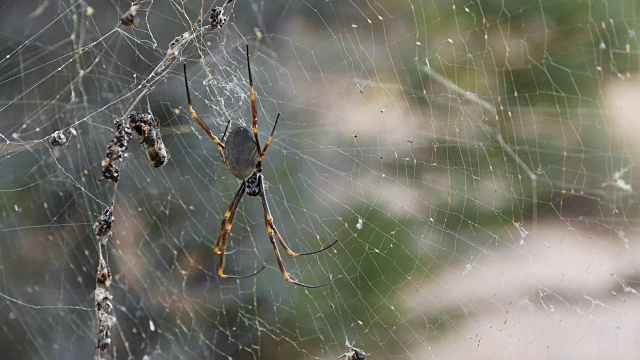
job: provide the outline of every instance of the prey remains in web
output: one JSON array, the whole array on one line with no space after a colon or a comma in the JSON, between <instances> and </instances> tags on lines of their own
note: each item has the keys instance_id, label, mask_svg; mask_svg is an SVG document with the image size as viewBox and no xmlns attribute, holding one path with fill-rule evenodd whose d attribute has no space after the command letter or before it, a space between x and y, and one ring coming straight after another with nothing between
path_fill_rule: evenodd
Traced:
<instances>
[{"instance_id":1,"label":"prey remains in web","mask_svg":"<svg viewBox=\"0 0 640 360\"><path fill-rule=\"evenodd\" d=\"M148 160L153 167L157 168L167 163L168 159L170 158L165 147L160 130L160 122L159 118L155 118L149 109L146 114L135 111L130 112L128 116L129 120L129 124L133 132L137 134L140 139L140 143L144 146Z\"/></svg>"},{"instance_id":2,"label":"prey remains in web","mask_svg":"<svg viewBox=\"0 0 640 360\"><path fill-rule=\"evenodd\" d=\"M120 24L126 26L132 26L137 20L137 12L139 8L139 6L137 5L133 5L120 18Z\"/></svg>"},{"instance_id":3,"label":"prey remains in web","mask_svg":"<svg viewBox=\"0 0 640 360\"><path fill-rule=\"evenodd\" d=\"M185 84L188 104L191 117L195 120L217 146L222 162L228 169L232 175L242 181L222 220L219 234L213 253L221 255L218 267L218 276L222 278L231 278L240 279L254 276L264 270L265 266L253 274L242 276L224 274L223 269L227 240L227 236L231 229L238 206L244 194L255 197L261 196L266 228L281 272L285 281L307 288L318 288L330 284L331 278L327 283L313 286L304 284L291 278L286 270L277 246L276 238L289 256L294 257L316 254L331 248L338 240L317 251L302 253L294 253L284 241L275 226L268 206L262 172L263 159L267 149L271 143L280 114L278 114L270 135L265 145L261 150L258 133L256 99L253 85L248 44L246 50L250 89L251 106L253 123L252 130L243 125L235 126L229 130L230 120L227 124L221 140L216 137L205 123L198 117L193 108L187 78L186 63L184 67ZM227 134L227 129L229 132L226 143L222 144Z\"/></svg>"}]
</instances>

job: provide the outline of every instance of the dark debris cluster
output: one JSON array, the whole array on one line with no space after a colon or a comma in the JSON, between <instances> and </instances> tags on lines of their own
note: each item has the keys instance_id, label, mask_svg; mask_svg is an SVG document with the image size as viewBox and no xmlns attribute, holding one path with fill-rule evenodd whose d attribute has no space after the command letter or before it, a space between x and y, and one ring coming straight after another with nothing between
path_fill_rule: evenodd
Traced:
<instances>
[{"instance_id":1,"label":"dark debris cluster","mask_svg":"<svg viewBox=\"0 0 640 360\"><path fill-rule=\"evenodd\" d=\"M232 2L234 0L227 0L223 6L215 7L212 9L210 17L211 24L210 25L211 29L214 30L220 29L226 22L228 19L228 17L224 15L224 6Z\"/></svg>"},{"instance_id":2,"label":"dark debris cluster","mask_svg":"<svg viewBox=\"0 0 640 360\"><path fill-rule=\"evenodd\" d=\"M114 316L110 314L112 307L111 301L113 297L109 291L112 275L107 260L107 244L113 235L112 230L112 226L114 221L113 212L113 207L111 206L104 209L103 213L99 216L94 224L93 229L99 245L99 263L96 277L95 306L98 323L98 334L96 348L101 351L105 351L109 348L111 341L111 328L115 324L116 320Z\"/></svg>"},{"instance_id":3,"label":"dark debris cluster","mask_svg":"<svg viewBox=\"0 0 640 360\"><path fill-rule=\"evenodd\" d=\"M111 237L112 233L112 226L114 221L113 212L113 208L108 206L98 218L93 227L95 236L100 239L107 238Z\"/></svg>"},{"instance_id":4,"label":"dark debris cluster","mask_svg":"<svg viewBox=\"0 0 640 360\"><path fill-rule=\"evenodd\" d=\"M114 118L114 126L117 132L109 144L105 154L105 158L102 162L103 167L99 181L106 179L117 183L119 179L119 168L115 163L123 158L132 134L131 128L119 118Z\"/></svg>"},{"instance_id":5,"label":"dark debris cluster","mask_svg":"<svg viewBox=\"0 0 640 360\"><path fill-rule=\"evenodd\" d=\"M116 133L108 145L102 165L101 180L107 179L117 183L119 179L119 168L116 163L123 158L134 131L147 151L147 157L154 167L159 167L166 163L169 157L163 142L159 127L159 120L155 119L151 113L144 114L133 111L128 115L126 123L122 118L114 118L114 125ZM111 330L117 319L111 313L113 297L109 290L112 279L112 274L107 259L107 244L113 235L112 229L114 221L113 210L112 206L104 209L103 213L97 218L93 226L93 230L99 245L99 261L96 278L95 303L96 314L98 322L98 332L96 348L103 352L107 350L111 343Z\"/></svg>"}]
</instances>

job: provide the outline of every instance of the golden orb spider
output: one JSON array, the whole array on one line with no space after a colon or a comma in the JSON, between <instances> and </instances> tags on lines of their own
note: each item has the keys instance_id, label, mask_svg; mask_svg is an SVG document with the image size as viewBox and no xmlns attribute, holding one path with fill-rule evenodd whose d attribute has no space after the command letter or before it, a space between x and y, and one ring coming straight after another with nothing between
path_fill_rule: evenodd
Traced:
<instances>
[{"instance_id":1,"label":"golden orb spider","mask_svg":"<svg viewBox=\"0 0 640 360\"><path fill-rule=\"evenodd\" d=\"M244 194L261 197L267 231L281 272L285 281L307 288L317 288L322 287L330 283L331 279L326 283L313 286L301 283L293 279L288 275L277 247L275 237L290 257L295 257L315 254L327 250L336 244L338 240L319 250L305 253L295 253L289 248L280 235L275 226L268 206L262 172L262 163L265 153L271 142L280 114L278 113L270 135L264 146L261 150L258 133L256 99L253 84L248 45L246 45L246 52L249 78L251 106L253 123L252 131L247 127L243 125L231 127L225 145L214 135L206 124L198 117L193 108L187 79L186 64L184 64L184 73L187 98L190 115L200 126L217 146L222 162L228 169L232 175L242 181L222 220L219 235L214 248L214 253L221 255L218 267L218 276L222 278L231 278L240 279L254 276L264 270L265 266L253 274L242 276L223 274L224 259L227 242L227 236L232 226L237 208ZM222 137L223 142L229 128L230 122L229 120Z\"/></svg>"}]
</instances>

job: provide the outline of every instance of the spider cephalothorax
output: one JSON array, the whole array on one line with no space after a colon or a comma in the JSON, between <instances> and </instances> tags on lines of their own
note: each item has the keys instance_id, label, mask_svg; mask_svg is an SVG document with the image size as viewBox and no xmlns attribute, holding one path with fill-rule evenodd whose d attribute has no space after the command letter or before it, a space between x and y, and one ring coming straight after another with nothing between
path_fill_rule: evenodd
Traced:
<instances>
[{"instance_id":1,"label":"spider cephalothorax","mask_svg":"<svg viewBox=\"0 0 640 360\"><path fill-rule=\"evenodd\" d=\"M224 258L228 236L240 201L245 193L250 196L260 196L262 201L266 228L280 269L285 281L304 287L315 288L327 285L330 281L324 284L316 286L309 286L292 279L287 273L277 247L276 238L290 257L315 254L325 250L336 244L337 240L318 251L302 253L296 253L291 250L284 241L275 226L268 206L262 172L262 161L267 149L271 143L280 114L276 118L270 135L265 144L264 148L261 148L258 136L257 112L249 54L248 44L246 50L250 88L250 94L253 125L251 129L242 125L232 127L227 137L230 122L228 123L221 140L227 138L225 145L212 133L207 125L198 117L193 108L188 85L186 69L186 63L184 67L185 84L190 115L216 144L223 164L227 167L232 175L242 181L222 220L219 235L214 248L214 253L220 255L220 261L218 267L218 276L222 278L244 278L253 276L262 271L265 267L252 274L244 276L228 275L223 273Z\"/></svg>"}]
</instances>

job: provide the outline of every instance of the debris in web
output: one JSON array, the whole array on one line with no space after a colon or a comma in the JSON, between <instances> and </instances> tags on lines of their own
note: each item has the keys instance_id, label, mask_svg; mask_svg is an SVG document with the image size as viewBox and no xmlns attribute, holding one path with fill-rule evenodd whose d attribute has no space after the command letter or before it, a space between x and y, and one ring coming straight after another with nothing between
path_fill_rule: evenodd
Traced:
<instances>
[{"instance_id":1,"label":"debris in web","mask_svg":"<svg viewBox=\"0 0 640 360\"><path fill-rule=\"evenodd\" d=\"M137 19L136 17L137 15L137 11L140 7L138 5L134 5L129 8L127 12L125 12L120 19L120 24L124 25L125 26L132 26Z\"/></svg>"},{"instance_id":2,"label":"debris in web","mask_svg":"<svg viewBox=\"0 0 640 360\"><path fill-rule=\"evenodd\" d=\"M182 50L190 40L192 37L192 33L186 32L181 35L174 38L169 44L168 48L167 53L163 61L158 65L154 71L154 74L158 75L162 74L165 68L171 61L175 56L179 57Z\"/></svg>"},{"instance_id":3,"label":"debris in web","mask_svg":"<svg viewBox=\"0 0 640 360\"><path fill-rule=\"evenodd\" d=\"M126 117L114 117L113 122L116 133L108 145L102 165L101 177L98 181L106 179L110 180L117 184L119 180L120 170L117 163L124 157L134 131L139 138L140 142L145 148L149 162L155 167L160 167L168 161L169 157L160 132L160 123L149 110L146 114L134 111L130 111ZM96 348L103 352L107 350L111 343L111 330L117 319L111 313L113 296L108 289L112 281L112 276L107 257L107 243L112 238L113 205L105 209L94 224L93 229L99 245L99 261L96 278L95 303L96 315L98 323L98 331ZM156 78L169 63L172 58L184 47L192 35L187 32L172 41L166 56L147 79L149 83ZM130 110L135 106L142 97L149 92L147 87L130 106ZM127 25L135 15L136 7L132 7L134 13L124 20L123 24ZM72 127L69 137L76 134Z\"/></svg>"},{"instance_id":4,"label":"debris in web","mask_svg":"<svg viewBox=\"0 0 640 360\"><path fill-rule=\"evenodd\" d=\"M347 352L338 357L337 360L343 359L348 360L366 360L366 353L360 349L356 348L351 344L348 341L344 344L347 348Z\"/></svg>"},{"instance_id":5,"label":"debris in web","mask_svg":"<svg viewBox=\"0 0 640 360\"><path fill-rule=\"evenodd\" d=\"M139 143L144 143L146 138L153 128L155 122L152 113L142 113L135 111L133 111L128 114L129 125L132 131L136 133L136 135L142 139Z\"/></svg>"},{"instance_id":6,"label":"debris in web","mask_svg":"<svg viewBox=\"0 0 640 360\"><path fill-rule=\"evenodd\" d=\"M111 327L116 323L116 318L110 314L112 307L111 301L113 297L110 293L109 288L111 281L111 271L108 264L107 257L107 244L112 236L112 226L114 221L113 212L113 207L111 206L104 209L103 213L99 216L94 224L93 229L99 245L99 261L96 278L95 303L96 313L98 324L98 334L96 348L101 351L105 351L109 348L111 341Z\"/></svg>"},{"instance_id":7,"label":"debris in web","mask_svg":"<svg viewBox=\"0 0 640 360\"><path fill-rule=\"evenodd\" d=\"M114 220L113 213L113 207L106 207L101 216L99 216L96 222L93 227L95 235L98 237L101 242L107 242L112 235L112 225Z\"/></svg>"},{"instance_id":8,"label":"debris in web","mask_svg":"<svg viewBox=\"0 0 640 360\"><path fill-rule=\"evenodd\" d=\"M613 186L623 191L630 192L634 191L631 184L626 182L622 177L626 173L636 164L632 162L632 164L626 167L619 171L615 172L611 181L604 182L600 187Z\"/></svg>"},{"instance_id":9,"label":"debris in web","mask_svg":"<svg viewBox=\"0 0 640 360\"><path fill-rule=\"evenodd\" d=\"M229 17L224 15L224 7L228 4L234 0L227 0L222 6L214 7L212 10L210 17L211 22L210 26L212 30L216 30L221 28L225 24Z\"/></svg>"},{"instance_id":10,"label":"debris in web","mask_svg":"<svg viewBox=\"0 0 640 360\"><path fill-rule=\"evenodd\" d=\"M623 242L626 249L630 249L629 242L629 240L625 233L622 229L616 228L618 229L614 229L614 230L618 236Z\"/></svg>"},{"instance_id":11,"label":"debris in web","mask_svg":"<svg viewBox=\"0 0 640 360\"><path fill-rule=\"evenodd\" d=\"M529 233L524 227L522 223L518 222L514 222L514 226L516 227L519 232L520 236L520 245L524 245L524 240L527 236Z\"/></svg>"},{"instance_id":12,"label":"debris in web","mask_svg":"<svg viewBox=\"0 0 640 360\"><path fill-rule=\"evenodd\" d=\"M60 147L65 145L68 141L67 137L64 135L62 131L58 130L53 133L49 139L50 142L52 146Z\"/></svg>"},{"instance_id":13,"label":"debris in web","mask_svg":"<svg viewBox=\"0 0 640 360\"><path fill-rule=\"evenodd\" d=\"M102 169L100 181L107 179L117 183L119 179L119 168L116 164L117 161L121 160L127 147L132 134L131 128L119 118L114 118L114 126L117 132L109 144L105 154L105 158L102 162L103 169Z\"/></svg>"},{"instance_id":14,"label":"debris in web","mask_svg":"<svg viewBox=\"0 0 640 360\"><path fill-rule=\"evenodd\" d=\"M133 111L128 114L129 123L128 124L132 131L140 138L140 142L144 147L149 161L153 167L157 168L167 163L169 157L160 132L160 123L159 119L155 118L151 112L143 113Z\"/></svg>"}]
</instances>

